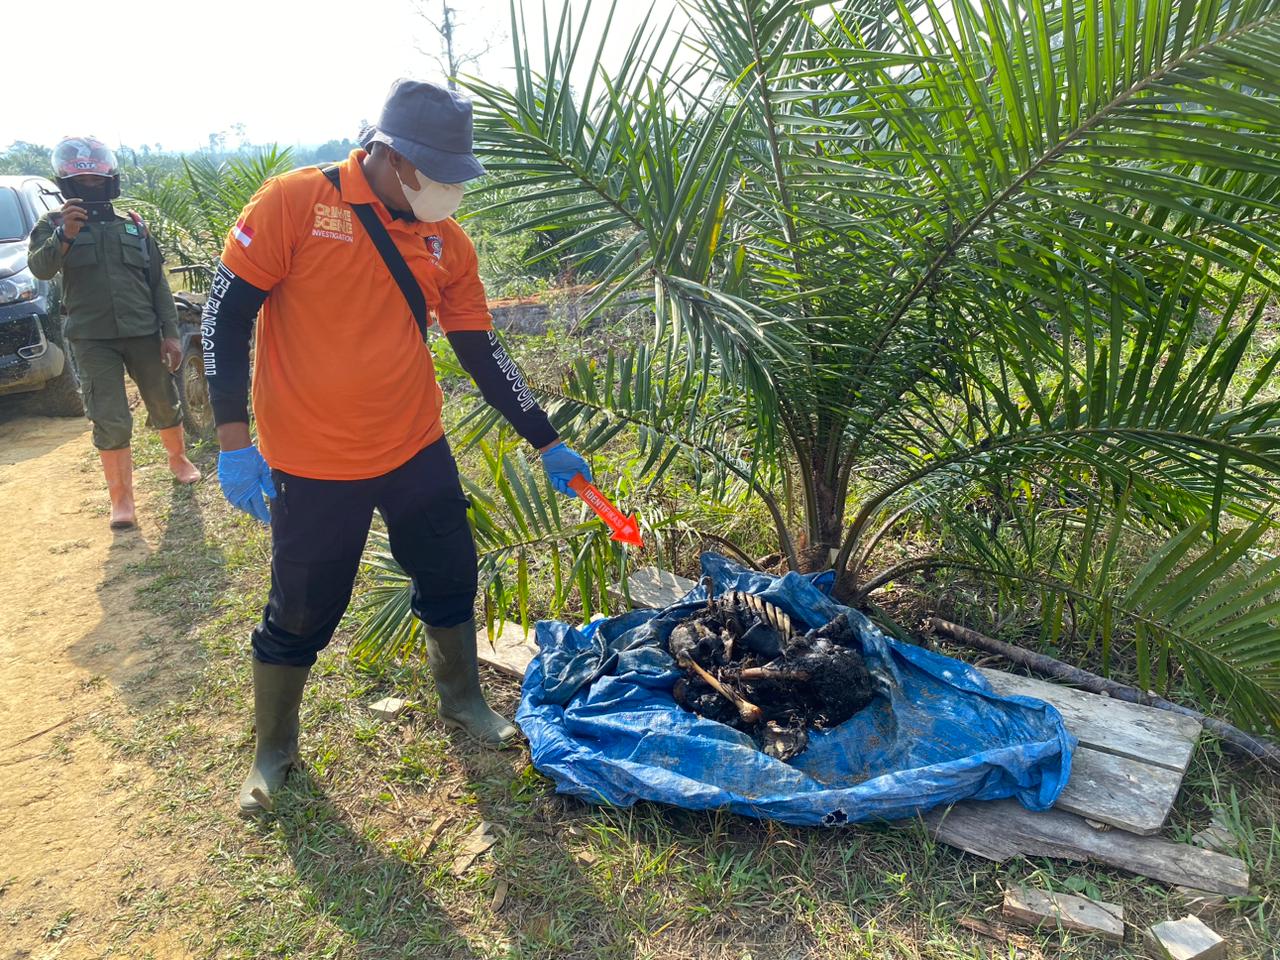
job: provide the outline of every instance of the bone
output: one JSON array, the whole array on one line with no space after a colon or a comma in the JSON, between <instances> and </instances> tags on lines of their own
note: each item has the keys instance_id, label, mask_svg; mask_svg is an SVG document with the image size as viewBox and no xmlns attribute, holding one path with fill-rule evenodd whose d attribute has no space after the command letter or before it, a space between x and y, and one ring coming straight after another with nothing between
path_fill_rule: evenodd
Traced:
<instances>
[{"instance_id":1,"label":"bone","mask_svg":"<svg viewBox=\"0 0 1280 960\"><path fill-rule=\"evenodd\" d=\"M734 591L725 596L729 604L739 603L754 611L768 623L783 634L785 639L794 633L793 625L789 616L781 609L756 595L743 592Z\"/></svg>"},{"instance_id":2,"label":"bone","mask_svg":"<svg viewBox=\"0 0 1280 960\"><path fill-rule=\"evenodd\" d=\"M691 669L705 682L720 694L733 703L738 710L743 721L753 724L759 722L763 715L762 709L746 700L723 684L694 660L690 657L679 662L682 668Z\"/></svg>"}]
</instances>

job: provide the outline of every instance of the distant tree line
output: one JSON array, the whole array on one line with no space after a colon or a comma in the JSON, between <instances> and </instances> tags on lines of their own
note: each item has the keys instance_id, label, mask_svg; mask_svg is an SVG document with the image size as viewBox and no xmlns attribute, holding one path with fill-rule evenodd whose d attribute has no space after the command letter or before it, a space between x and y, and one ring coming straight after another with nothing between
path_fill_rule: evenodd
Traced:
<instances>
[{"instance_id":1,"label":"distant tree line","mask_svg":"<svg viewBox=\"0 0 1280 960\"><path fill-rule=\"evenodd\" d=\"M228 133L239 145L229 149L227 132L210 133L207 147L183 152L165 150L160 143L113 147L121 167L122 191L126 201L145 214L176 264L191 271L189 285L199 290L207 280L207 267L216 257L229 224L264 179L295 168L344 160L359 144L353 139L332 139L316 146L281 148L274 144L251 144L244 139L242 125L233 125ZM559 284L573 282L576 268L583 265L580 251L573 246L557 249L568 234L554 229L511 229L513 211L509 203L520 191L508 190L497 196L487 194L481 183L471 184L460 215L480 254L483 276L491 298L529 295ZM0 175L52 176L51 146L16 140L0 153Z\"/></svg>"},{"instance_id":2,"label":"distant tree line","mask_svg":"<svg viewBox=\"0 0 1280 960\"><path fill-rule=\"evenodd\" d=\"M122 178L125 189L135 185L155 185L166 176L182 172L182 158L200 157L216 164L232 159L257 156L264 146L243 142L233 149L227 147L225 134L210 134L208 147L190 151L166 151L158 144L125 145L114 148L121 165ZM48 176L52 173L51 160L52 147L18 139L0 153L0 175L31 175ZM291 157L299 167L342 160L359 145L352 139L332 139L316 146L300 146L291 149Z\"/></svg>"}]
</instances>

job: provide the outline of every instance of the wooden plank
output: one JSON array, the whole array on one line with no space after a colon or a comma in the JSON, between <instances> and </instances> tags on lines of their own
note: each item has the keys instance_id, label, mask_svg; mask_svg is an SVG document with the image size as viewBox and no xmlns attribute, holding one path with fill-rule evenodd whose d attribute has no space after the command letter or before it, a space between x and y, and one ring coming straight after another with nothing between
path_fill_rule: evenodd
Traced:
<instances>
[{"instance_id":1,"label":"wooden plank","mask_svg":"<svg viewBox=\"0 0 1280 960\"><path fill-rule=\"evenodd\" d=\"M1028 811L1015 800L987 802L964 802L946 810L933 810L923 820L939 840L981 857L1002 862L1014 856L1042 856L1081 861L1094 861L1165 882L1233 896L1245 895L1249 888L1248 870L1242 860L1192 846L1119 830L1099 831L1088 826L1082 817L1057 809L1039 813Z\"/></svg>"},{"instance_id":2,"label":"wooden plank","mask_svg":"<svg viewBox=\"0 0 1280 960\"><path fill-rule=\"evenodd\" d=\"M1056 894L1028 887L1015 887L1005 891L1002 911L1005 916L1038 927L1046 924L1098 936L1116 942L1124 941L1123 908L1119 905L1066 894Z\"/></svg>"},{"instance_id":3,"label":"wooden plank","mask_svg":"<svg viewBox=\"0 0 1280 960\"><path fill-rule=\"evenodd\" d=\"M528 665L537 654L538 650L531 628L527 635L519 624L505 623L497 636L480 636L477 645L477 657L480 662L518 679L523 679Z\"/></svg>"},{"instance_id":4,"label":"wooden plank","mask_svg":"<svg viewBox=\"0 0 1280 960\"><path fill-rule=\"evenodd\" d=\"M1227 953L1225 940L1195 916L1189 915L1177 921L1166 921L1154 925L1149 929L1167 956L1173 960L1225 960Z\"/></svg>"},{"instance_id":5,"label":"wooden plank","mask_svg":"<svg viewBox=\"0 0 1280 960\"><path fill-rule=\"evenodd\" d=\"M1085 747L1078 747L1073 756L1071 775L1056 804L1057 808L1141 835L1158 833L1172 809L1182 781L1182 773Z\"/></svg>"},{"instance_id":6,"label":"wooden plank","mask_svg":"<svg viewBox=\"0 0 1280 960\"><path fill-rule=\"evenodd\" d=\"M1085 746L1185 773L1201 731L1201 724L1197 719L1139 704L1133 704L1069 687L982 667L983 674L999 694L1026 696L1046 701L1059 710L1068 728Z\"/></svg>"},{"instance_id":7,"label":"wooden plank","mask_svg":"<svg viewBox=\"0 0 1280 960\"><path fill-rule=\"evenodd\" d=\"M398 718L408 705L404 699L392 697L385 697L369 706L370 712L379 719L390 722Z\"/></svg>"},{"instance_id":8,"label":"wooden plank","mask_svg":"<svg viewBox=\"0 0 1280 960\"><path fill-rule=\"evenodd\" d=\"M696 582L653 566L635 569L629 576L627 581L633 608L641 608L648 607L662 609L675 603L696 586ZM610 598L621 605L625 605L625 599L621 586L617 585L610 589Z\"/></svg>"}]
</instances>

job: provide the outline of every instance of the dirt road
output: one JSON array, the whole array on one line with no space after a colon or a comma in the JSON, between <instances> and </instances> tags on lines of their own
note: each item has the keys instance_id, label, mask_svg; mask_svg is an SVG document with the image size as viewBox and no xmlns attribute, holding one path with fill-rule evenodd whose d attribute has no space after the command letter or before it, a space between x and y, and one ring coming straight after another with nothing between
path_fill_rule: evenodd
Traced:
<instances>
[{"instance_id":1,"label":"dirt road","mask_svg":"<svg viewBox=\"0 0 1280 960\"><path fill-rule=\"evenodd\" d=\"M186 957L175 931L149 930L132 907L184 881L183 866L171 856L164 838L147 832L149 771L142 763L113 756L108 732L134 723L140 711L180 693L180 683L169 679L170 667L184 656L157 617L137 607L138 574L132 568L160 546L164 533L160 521L145 522L140 532L110 532L106 492L83 420L15 416L0 422L0 958Z\"/></svg>"}]
</instances>

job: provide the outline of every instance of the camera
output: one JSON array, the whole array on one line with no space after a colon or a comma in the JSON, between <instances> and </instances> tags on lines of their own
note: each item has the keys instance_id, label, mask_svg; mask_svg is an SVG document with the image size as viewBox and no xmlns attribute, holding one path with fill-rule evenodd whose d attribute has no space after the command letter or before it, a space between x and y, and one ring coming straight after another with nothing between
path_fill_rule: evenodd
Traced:
<instances>
[{"instance_id":1,"label":"camera","mask_svg":"<svg viewBox=\"0 0 1280 960\"><path fill-rule=\"evenodd\" d=\"M112 204L108 201L92 201L78 200L74 202L86 210L88 222L93 223L108 223L114 220L115 216Z\"/></svg>"}]
</instances>

